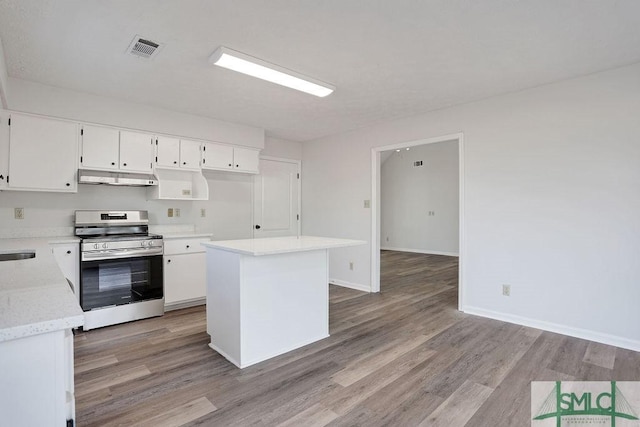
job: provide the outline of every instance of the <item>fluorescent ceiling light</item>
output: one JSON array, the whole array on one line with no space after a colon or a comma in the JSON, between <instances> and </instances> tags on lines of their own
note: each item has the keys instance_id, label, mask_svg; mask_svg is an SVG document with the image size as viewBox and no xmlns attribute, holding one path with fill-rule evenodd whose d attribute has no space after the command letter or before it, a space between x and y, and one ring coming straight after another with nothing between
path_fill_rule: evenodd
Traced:
<instances>
[{"instance_id":1,"label":"fluorescent ceiling light","mask_svg":"<svg viewBox=\"0 0 640 427\"><path fill-rule=\"evenodd\" d=\"M220 47L210 56L209 61L213 64L274 83L311 94L320 97L324 97L330 94L335 90L334 86L328 84L287 69L230 49L224 47Z\"/></svg>"}]
</instances>

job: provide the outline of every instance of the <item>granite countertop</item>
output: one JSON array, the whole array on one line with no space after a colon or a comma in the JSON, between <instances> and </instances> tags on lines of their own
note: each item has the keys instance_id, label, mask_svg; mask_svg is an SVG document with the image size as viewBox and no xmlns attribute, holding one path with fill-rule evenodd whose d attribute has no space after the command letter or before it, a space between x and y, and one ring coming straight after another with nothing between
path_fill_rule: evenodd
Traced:
<instances>
[{"instance_id":1,"label":"granite countertop","mask_svg":"<svg viewBox=\"0 0 640 427\"><path fill-rule=\"evenodd\" d=\"M31 259L0 262L0 342L58 330L78 327L84 325L84 314L60 269L50 248L49 243L73 243L79 240L74 237L48 237L46 238L9 239L0 239L0 253L29 250L36 251L36 257Z\"/></svg>"},{"instance_id":2,"label":"granite countertop","mask_svg":"<svg viewBox=\"0 0 640 427\"><path fill-rule=\"evenodd\" d=\"M260 256L316 250L355 246L366 244L366 241L309 236L290 236L286 237L218 241L201 243L204 247L224 250L236 253L255 256Z\"/></svg>"}]
</instances>

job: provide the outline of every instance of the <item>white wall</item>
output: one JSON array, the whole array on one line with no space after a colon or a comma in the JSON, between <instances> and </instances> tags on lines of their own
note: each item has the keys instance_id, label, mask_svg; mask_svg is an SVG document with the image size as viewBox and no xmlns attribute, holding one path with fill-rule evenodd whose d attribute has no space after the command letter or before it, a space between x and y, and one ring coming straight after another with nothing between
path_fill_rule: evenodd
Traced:
<instances>
[{"instance_id":1,"label":"white wall","mask_svg":"<svg viewBox=\"0 0 640 427\"><path fill-rule=\"evenodd\" d=\"M458 141L450 141L423 145L397 151L392 150L389 158L381 164L381 198L380 202L381 248L423 253L449 255L458 255L459 235L459 190ZM422 166L414 166L415 161L422 161Z\"/></svg>"},{"instance_id":2,"label":"white wall","mask_svg":"<svg viewBox=\"0 0 640 427\"><path fill-rule=\"evenodd\" d=\"M46 228L72 228L74 211L78 209L144 209L150 211L150 222L155 225L173 226L194 225L198 231L212 233L215 239L247 238L252 236L253 175L208 172L206 176L209 184L210 199L206 201L167 201L147 200L147 192L145 188L80 185L77 194L0 191L0 237L28 234L37 229L36 235ZM277 141L265 144L263 129L223 122L202 117L189 115L123 101L81 93L10 78L11 109L15 110L76 120L171 134L193 138L212 140L262 148L266 151L291 156L296 154L298 143L287 141ZM7 143L8 127L5 119L8 113L0 110L0 149ZM14 207L25 208L25 220L14 220ZM171 207L181 209L180 217L168 218L166 210ZM0 152L0 170L6 170L7 159ZM201 208L206 209L206 216L201 218Z\"/></svg>"},{"instance_id":3,"label":"white wall","mask_svg":"<svg viewBox=\"0 0 640 427\"><path fill-rule=\"evenodd\" d=\"M303 144L304 179L303 184L303 233L370 240L371 210L363 208L363 200L371 198L371 147L464 132L464 239L461 253L464 293L463 310L522 323L640 350L640 265L637 261L640 240L640 64L625 67L499 97L385 123L361 130ZM330 270L332 278L370 286L370 246L332 251ZM501 284L511 284L511 297L501 296ZM348 261L355 261L355 271L349 271Z\"/></svg>"},{"instance_id":4,"label":"white wall","mask_svg":"<svg viewBox=\"0 0 640 427\"><path fill-rule=\"evenodd\" d=\"M261 152L261 156L266 156L298 160L302 160L302 143L294 141L276 138L268 136L265 139L265 147Z\"/></svg>"},{"instance_id":5,"label":"white wall","mask_svg":"<svg viewBox=\"0 0 640 427\"><path fill-rule=\"evenodd\" d=\"M106 97L68 90L19 79L9 78L8 89L10 100L9 109L19 111L108 125L206 140L215 141L260 148L264 148L264 129L216 120L200 116L192 115Z\"/></svg>"},{"instance_id":6,"label":"white wall","mask_svg":"<svg viewBox=\"0 0 640 427\"><path fill-rule=\"evenodd\" d=\"M36 235L44 228L60 229L73 227L73 211L82 209L129 210L141 209L150 211L150 224L163 226L194 225L198 232L213 233L214 239L219 240L238 238L248 238L252 236L252 176L246 175L218 174L207 174L210 192L210 201L169 201L147 200L146 187L122 187L98 185L78 185L78 194L70 194L12 191L0 191L0 238L34 234L30 229L37 229ZM14 220L14 207L24 207L24 220ZM180 208L180 217L168 218L167 208ZM204 218L200 216L200 208L206 209Z\"/></svg>"},{"instance_id":7,"label":"white wall","mask_svg":"<svg viewBox=\"0 0 640 427\"><path fill-rule=\"evenodd\" d=\"M5 57L4 54L2 41L0 38L0 108L7 108L7 91L8 77Z\"/></svg>"}]
</instances>

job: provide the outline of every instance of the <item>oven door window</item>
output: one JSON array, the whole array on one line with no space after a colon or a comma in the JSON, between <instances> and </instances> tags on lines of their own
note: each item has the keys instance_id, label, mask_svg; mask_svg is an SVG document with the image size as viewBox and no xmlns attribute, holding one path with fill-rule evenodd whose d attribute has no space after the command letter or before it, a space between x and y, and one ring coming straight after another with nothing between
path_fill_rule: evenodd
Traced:
<instances>
[{"instance_id":1,"label":"oven door window","mask_svg":"<svg viewBox=\"0 0 640 427\"><path fill-rule=\"evenodd\" d=\"M93 261L82 261L81 266L81 305L84 311L109 306L127 304L133 302L159 298L163 298L162 265L162 256Z\"/></svg>"}]
</instances>

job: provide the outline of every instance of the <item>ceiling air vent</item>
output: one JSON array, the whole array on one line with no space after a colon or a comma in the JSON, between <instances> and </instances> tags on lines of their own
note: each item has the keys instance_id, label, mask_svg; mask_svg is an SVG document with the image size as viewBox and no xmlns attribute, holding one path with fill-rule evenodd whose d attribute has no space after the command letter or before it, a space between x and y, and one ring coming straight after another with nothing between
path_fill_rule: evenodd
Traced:
<instances>
[{"instance_id":1,"label":"ceiling air vent","mask_svg":"<svg viewBox=\"0 0 640 427\"><path fill-rule=\"evenodd\" d=\"M133 40L128 49L128 53L143 58L147 59L151 59L155 57L163 45L143 38L137 35Z\"/></svg>"}]
</instances>

